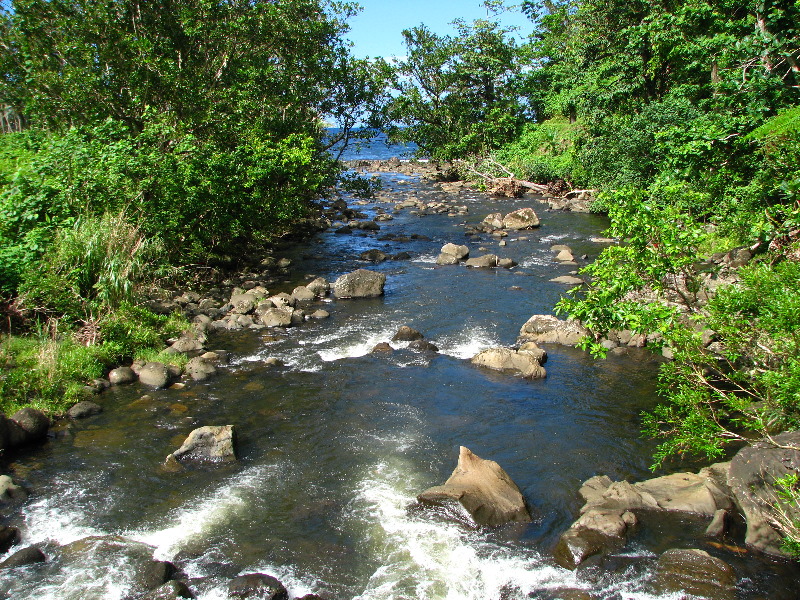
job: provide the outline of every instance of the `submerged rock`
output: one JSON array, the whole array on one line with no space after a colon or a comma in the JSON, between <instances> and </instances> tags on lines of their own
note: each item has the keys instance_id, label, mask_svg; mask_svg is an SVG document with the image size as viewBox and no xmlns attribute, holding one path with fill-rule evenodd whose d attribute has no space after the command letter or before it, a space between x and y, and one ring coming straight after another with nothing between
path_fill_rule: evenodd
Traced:
<instances>
[{"instance_id":1,"label":"submerged rock","mask_svg":"<svg viewBox=\"0 0 800 600\"><path fill-rule=\"evenodd\" d=\"M239 576L230 581L228 585L228 597L237 599L280 600L288 600L288 593L286 589L280 581L274 577L261 573L254 573Z\"/></svg>"},{"instance_id":2,"label":"submerged rock","mask_svg":"<svg viewBox=\"0 0 800 600\"><path fill-rule=\"evenodd\" d=\"M45 562L46 558L43 552L38 548L34 546L30 546L19 550L7 558L0 562L0 569L16 568L16 567Z\"/></svg>"},{"instance_id":3,"label":"submerged rock","mask_svg":"<svg viewBox=\"0 0 800 600\"><path fill-rule=\"evenodd\" d=\"M359 269L355 271L344 275L337 279L333 287L336 298L343 299L370 298L383 295L386 278L385 274L372 271L365 269Z\"/></svg>"},{"instance_id":4,"label":"submerged rock","mask_svg":"<svg viewBox=\"0 0 800 600\"><path fill-rule=\"evenodd\" d=\"M153 559L154 547L119 536L93 536L78 540L61 547L59 563L62 569L68 570L79 567L85 571L90 570L95 572L97 577L116 576L122 579L123 573L115 573L116 569L125 569L124 576L128 584L126 592L130 597L136 597L162 585L169 579L176 569L171 563Z\"/></svg>"},{"instance_id":5,"label":"submerged rock","mask_svg":"<svg viewBox=\"0 0 800 600\"><path fill-rule=\"evenodd\" d=\"M191 599L196 598L184 582L175 580L170 580L163 585L143 596L138 600L170 600Z\"/></svg>"},{"instance_id":6,"label":"submerged rock","mask_svg":"<svg viewBox=\"0 0 800 600\"><path fill-rule=\"evenodd\" d=\"M222 426L206 426L198 428L192 431L180 448L167 457L166 463L169 464L177 460L194 460L220 462L232 461L236 459L235 452L236 437L233 424Z\"/></svg>"},{"instance_id":7,"label":"submerged rock","mask_svg":"<svg viewBox=\"0 0 800 600\"><path fill-rule=\"evenodd\" d=\"M476 524L487 526L496 526L511 522L531 522L531 517L520 490L510 477L496 462L480 458L462 445L459 455L458 465L444 485L432 487L419 495L418 500L424 505L445 505L449 503L458 503L469 513Z\"/></svg>"},{"instance_id":8,"label":"submerged rock","mask_svg":"<svg viewBox=\"0 0 800 600\"><path fill-rule=\"evenodd\" d=\"M660 556L657 565L657 572L654 583L659 593L682 593L709 600L734 600L736 596L735 586L736 582L736 577L732 568L721 559L710 556L707 552L697 549L672 549L665 552Z\"/></svg>"}]
</instances>

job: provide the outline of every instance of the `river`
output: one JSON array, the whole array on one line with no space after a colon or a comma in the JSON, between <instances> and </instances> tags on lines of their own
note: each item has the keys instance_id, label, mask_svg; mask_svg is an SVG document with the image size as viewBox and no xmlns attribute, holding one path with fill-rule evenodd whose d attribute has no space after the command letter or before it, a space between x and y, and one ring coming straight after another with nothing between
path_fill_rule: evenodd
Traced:
<instances>
[{"instance_id":1,"label":"river","mask_svg":"<svg viewBox=\"0 0 800 600\"><path fill-rule=\"evenodd\" d=\"M658 553L669 547L702 547L736 566L741 598L789 599L797 596L784 585L790 567L737 556L697 541L706 524L680 517L645 524L624 550L577 574L557 567L549 555L558 537L578 515L580 482L598 473L629 480L648 478L653 442L640 438L639 412L654 407L658 359L643 350L597 362L576 349L548 346L547 379L531 381L475 368L466 360L485 347L514 344L521 325L533 314L548 313L566 288L548 280L575 268L554 263L550 245L569 244L577 256L595 257L603 247L591 241L607 224L600 215L549 212L535 199L489 199L477 192L463 191L457 201L470 209L466 218L392 211L394 199L411 197L438 198L443 192L414 176L380 173L384 192L378 200L357 208L372 216L381 208L394 215L376 234L324 232L282 253L293 260L292 275L269 286L271 292L289 291L315 274L332 280L356 268L371 268L387 274L386 295L380 299L324 302L331 319L309 322L280 334L262 331L217 334L208 347L230 350L232 363L209 382L188 384L185 389L148 392L137 385L114 388L99 396L105 412L89 419L60 426L43 446L5 458L5 469L32 491L29 499L9 520L22 531L23 543L40 545L53 561L0 574L0 591L15 599L125 599L129 580L128 566L92 562L61 568L58 546L91 535L119 534L154 546L154 557L173 561L185 572L200 600L225 599L225 583L238 573L261 571L282 579L293 598L312 591L334 600L556 598L561 588L585 589L599 598L655 599L647 583ZM535 516L531 525L472 531L410 507L417 493L448 478L462 445L502 465L520 487ZM510 235L506 247L491 237L467 242L475 255L480 247L520 263L515 269L485 270L433 264L439 249L446 242L465 243L464 223L479 223L488 212L505 212L533 205L544 223L539 230ZM160 465L195 426L232 423L239 431L239 460L233 464L167 473ZM390 356L368 354L376 343L389 340L403 324L413 326L441 349L436 355L398 348ZM358 259L359 253L372 248L412 254L411 260L391 260L374 266ZM406 242L379 241L385 234L419 236ZM269 357L281 359L283 367L264 366Z\"/></svg>"}]
</instances>

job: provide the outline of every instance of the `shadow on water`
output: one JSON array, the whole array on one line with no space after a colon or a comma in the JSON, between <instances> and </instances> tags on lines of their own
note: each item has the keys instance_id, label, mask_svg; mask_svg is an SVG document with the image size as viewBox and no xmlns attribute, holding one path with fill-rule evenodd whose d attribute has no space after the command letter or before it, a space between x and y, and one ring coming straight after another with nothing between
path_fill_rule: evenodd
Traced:
<instances>
[{"instance_id":1,"label":"shadow on water","mask_svg":"<svg viewBox=\"0 0 800 600\"><path fill-rule=\"evenodd\" d=\"M328 302L331 319L307 323L275 338L251 331L218 335L210 345L230 350L235 361L209 383L188 385L184 390L147 391L135 386L115 388L100 397L106 412L86 421L64 424L44 447L9 459L8 469L32 489L31 497L12 523L22 528L25 544L41 544L57 556L57 546L89 535L120 534L156 546L156 557L176 561L193 580L201 599L224 598L225 579L241 571L263 570L284 579L294 596L313 590L339 599L544 597L563 586L592 589L602 598L648 598L646 580L656 554L669 545L690 545L703 524L664 520L643 524L641 535L621 553L605 560L620 576L592 567L577 575L554 566L548 555L559 535L573 521L581 504L577 491L582 481L598 473L629 480L646 479L654 442L640 438L639 412L654 407L657 360L645 350L597 361L574 349L550 345L546 380L530 381L477 369L466 360L485 347L514 344L520 326L534 313L548 313L565 288L548 280L573 268L554 264L549 245L564 242L589 260L603 247L589 240L605 227L602 216L543 212L541 230L511 235L503 248L496 239L466 240L462 224L532 203L528 200L487 201L473 193L458 199L470 207L467 218L396 213L377 235L324 233L290 252L295 272L282 286L288 291L310 274L331 278L360 266L380 270L389 276L384 299ZM491 531L471 531L407 509L419 492L446 479L455 465L460 444L500 463L520 486L535 515L532 525ZM167 473L161 464L195 426L233 423L239 432L239 462ZM94 589L74 585L76 573L50 568L0 576L0 588L19 598L122 598L125 594L113 572ZM452 241L513 258L520 266L510 271L438 267L433 262L442 244ZM726 555L742 577L742 597L790 598L779 593L782 568ZM415 327L440 348L440 354L419 353L398 345L391 355L368 354L376 343L389 340L403 323ZM387 191L412 196L440 194L417 180L384 174ZM412 260L369 264L357 258L363 250L409 251ZM403 243L376 239L386 233L425 236ZM381 201L360 208L369 214L392 205ZM267 357L281 358L284 367L265 367Z\"/></svg>"}]
</instances>

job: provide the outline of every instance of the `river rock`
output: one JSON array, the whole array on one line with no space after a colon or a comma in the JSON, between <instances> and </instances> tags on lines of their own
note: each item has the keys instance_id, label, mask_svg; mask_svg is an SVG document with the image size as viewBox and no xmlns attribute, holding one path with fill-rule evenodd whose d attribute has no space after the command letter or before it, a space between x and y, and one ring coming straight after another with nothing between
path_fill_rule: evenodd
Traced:
<instances>
[{"instance_id":1,"label":"river rock","mask_svg":"<svg viewBox=\"0 0 800 600\"><path fill-rule=\"evenodd\" d=\"M191 599L196 598L184 581L170 580L163 585L141 597L139 600L170 600Z\"/></svg>"},{"instance_id":2,"label":"river rock","mask_svg":"<svg viewBox=\"0 0 800 600\"><path fill-rule=\"evenodd\" d=\"M497 267L498 263L498 257L493 254L487 254L485 255L468 259L465 263L467 267L478 268L488 268Z\"/></svg>"},{"instance_id":3,"label":"river rock","mask_svg":"<svg viewBox=\"0 0 800 600\"><path fill-rule=\"evenodd\" d=\"M49 418L40 410L28 407L19 410L11 416L11 420L15 422L24 432L25 438L25 443L35 442L45 438L47 434L50 424Z\"/></svg>"},{"instance_id":4,"label":"river rock","mask_svg":"<svg viewBox=\"0 0 800 600\"><path fill-rule=\"evenodd\" d=\"M408 342L416 340L420 340L424 338L423 334L416 330L408 326L404 325L398 329L397 333L393 336L392 341L401 341Z\"/></svg>"},{"instance_id":5,"label":"river rock","mask_svg":"<svg viewBox=\"0 0 800 600\"><path fill-rule=\"evenodd\" d=\"M581 285L585 282L580 278L575 276L569 275L564 275L553 278L549 280L550 282L569 285Z\"/></svg>"},{"instance_id":6,"label":"river rock","mask_svg":"<svg viewBox=\"0 0 800 600\"><path fill-rule=\"evenodd\" d=\"M446 266L455 265L459 263L459 259L455 256L450 254L445 253L441 253L436 260L436 264L442 266Z\"/></svg>"},{"instance_id":7,"label":"river rock","mask_svg":"<svg viewBox=\"0 0 800 600\"><path fill-rule=\"evenodd\" d=\"M185 354L198 353L204 349L205 337L204 333L199 336L191 332L184 332L181 337L172 344L171 347L176 352Z\"/></svg>"},{"instance_id":8,"label":"river rock","mask_svg":"<svg viewBox=\"0 0 800 600\"><path fill-rule=\"evenodd\" d=\"M175 569L171 563L153 559L154 547L119 536L93 536L78 540L61 547L59 563L62 569L69 570L79 566L82 570L95 572L97 578L114 574L114 565L125 565L125 577L127 585L126 596L136 597L162 585L169 580Z\"/></svg>"},{"instance_id":9,"label":"river rock","mask_svg":"<svg viewBox=\"0 0 800 600\"><path fill-rule=\"evenodd\" d=\"M214 365L210 362L198 356L189 360L185 367L185 373L195 381L203 381L214 375L217 371Z\"/></svg>"},{"instance_id":10,"label":"river rock","mask_svg":"<svg viewBox=\"0 0 800 600\"><path fill-rule=\"evenodd\" d=\"M438 352L439 348L434 344L426 340L422 339L418 339L410 342L407 347L409 349L418 351L423 352Z\"/></svg>"},{"instance_id":11,"label":"river rock","mask_svg":"<svg viewBox=\"0 0 800 600\"><path fill-rule=\"evenodd\" d=\"M143 384L158 389L166 387L170 379L170 373L168 367L164 363L158 362L147 362L139 371L139 381Z\"/></svg>"},{"instance_id":12,"label":"river rock","mask_svg":"<svg viewBox=\"0 0 800 600\"><path fill-rule=\"evenodd\" d=\"M516 230L530 229L540 226L540 220L532 208L522 208L506 215L502 221L502 225L505 229Z\"/></svg>"},{"instance_id":13,"label":"river rock","mask_svg":"<svg viewBox=\"0 0 800 600\"><path fill-rule=\"evenodd\" d=\"M221 462L235 461L235 446L236 438L233 424L224 426L206 426L198 428L192 431L179 449L169 455L166 460L167 464L180 459Z\"/></svg>"},{"instance_id":14,"label":"river rock","mask_svg":"<svg viewBox=\"0 0 800 600\"><path fill-rule=\"evenodd\" d=\"M370 352L372 354L390 354L394 352L394 350L391 345L387 342L380 342L373 347Z\"/></svg>"},{"instance_id":15,"label":"river rock","mask_svg":"<svg viewBox=\"0 0 800 600\"><path fill-rule=\"evenodd\" d=\"M0 554L7 552L11 547L19 543L20 539L20 533L17 528L5 525L0 525Z\"/></svg>"},{"instance_id":16,"label":"river rock","mask_svg":"<svg viewBox=\"0 0 800 600\"><path fill-rule=\"evenodd\" d=\"M561 250L555 257L556 261L567 263L574 261L574 255L568 250Z\"/></svg>"},{"instance_id":17,"label":"river rock","mask_svg":"<svg viewBox=\"0 0 800 600\"><path fill-rule=\"evenodd\" d=\"M129 367L122 366L111 370L108 375L109 382L113 385L121 385L133 382L137 380L137 374Z\"/></svg>"},{"instance_id":18,"label":"river rock","mask_svg":"<svg viewBox=\"0 0 800 600\"><path fill-rule=\"evenodd\" d=\"M579 342L583 337L589 335L589 331L576 320L561 320L551 315L534 315L523 325L520 331L520 341L531 341L537 343L555 343L573 346Z\"/></svg>"},{"instance_id":19,"label":"river rock","mask_svg":"<svg viewBox=\"0 0 800 600\"><path fill-rule=\"evenodd\" d=\"M249 314L255 309L258 299L253 293L241 293L232 295L229 301L231 307L230 312L237 314Z\"/></svg>"},{"instance_id":20,"label":"river rock","mask_svg":"<svg viewBox=\"0 0 800 600\"><path fill-rule=\"evenodd\" d=\"M497 263L498 267L506 269L510 269L518 265L518 263L512 259L508 258L500 258Z\"/></svg>"},{"instance_id":21,"label":"river rock","mask_svg":"<svg viewBox=\"0 0 800 600\"><path fill-rule=\"evenodd\" d=\"M503 229L503 215L500 213L491 213L485 217L482 223L487 226L494 229Z\"/></svg>"},{"instance_id":22,"label":"river rock","mask_svg":"<svg viewBox=\"0 0 800 600\"><path fill-rule=\"evenodd\" d=\"M735 455L730 464L729 483L736 504L744 516L747 523L746 544L770 555L784 556L781 546L783 535L773 525L777 501L774 487L771 482L784 476L800 471L800 451L791 448L800 448L800 431L792 431L773 436L774 444L760 442L742 449ZM797 522L800 518L797 509L784 505L790 518Z\"/></svg>"},{"instance_id":23,"label":"river rock","mask_svg":"<svg viewBox=\"0 0 800 600\"><path fill-rule=\"evenodd\" d=\"M280 308L287 307L294 307L296 304L296 299L291 295L285 292L281 292L272 296L268 299L274 307Z\"/></svg>"},{"instance_id":24,"label":"river rock","mask_svg":"<svg viewBox=\"0 0 800 600\"><path fill-rule=\"evenodd\" d=\"M318 277L313 280L306 285L306 288L313 292L316 296L321 298L326 296L330 289L330 284L324 278Z\"/></svg>"},{"instance_id":25,"label":"river rock","mask_svg":"<svg viewBox=\"0 0 800 600\"><path fill-rule=\"evenodd\" d=\"M355 271L344 275L336 280L333 287L336 297L340 299L347 299L368 298L377 297L383 295L386 278L385 274L363 269L359 269Z\"/></svg>"},{"instance_id":26,"label":"river rock","mask_svg":"<svg viewBox=\"0 0 800 600\"><path fill-rule=\"evenodd\" d=\"M589 557L599 554L605 554L622 546L628 531L637 521L635 515L631 512L619 510L600 510L594 509L583 514L560 538L554 551L554 557L559 565L568 569L575 569Z\"/></svg>"},{"instance_id":27,"label":"river rock","mask_svg":"<svg viewBox=\"0 0 800 600\"><path fill-rule=\"evenodd\" d=\"M67 412L67 414L70 418L77 419L81 419L100 414L103 410L102 406L90 401L80 401L72 406Z\"/></svg>"},{"instance_id":28,"label":"river rock","mask_svg":"<svg viewBox=\"0 0 800 600\"><path fill-rule=\"evenodd\" d=\"M471 359L472 364L497 371L517 373L525 378L534 379L540 379L546 377L546 372L534 354L529 352L519 352L509 348L491 348L482 351Z\"/></svg>"},{"instance_id":29,"label":"river rock","mask_svg":"<svg viewBox=\"0 0 800 600\"><path fill-rule=\"evenodd\" d=\"M280 581L274 577L261 573L254 573L239 576L230 581L228 585L228 597L238 599L279 600L288 600L288 593L286 589Z\"/></svg>"},{"instance_id":30,"label":"river rock","mask_svg":"<svg viewBox=\"0 0 800 600\"><path fill-rule=\"evenodd\" d=\"M547 354L545 350L539 347L536 343L532 342L525 342L519 347L518 352L521 353L526 353L531 355L538 361L540 365L544 365L547 360Z\"/></svg>"},{"instance_id":31,"label":"river rock","mask_svg":"<svg viewBox=\"0 0 800 600\"><path fill-rule=\"evenodd\" d=\"M314 301L316 298L316 293L305 286L298 286L293 290L291 295L294 299L296 303L306 303Z\"/></svg>"},{"instance_id":32,"label":"river rock","mask_svg":"<svg viewBox=\"0 0 800 600\"><path fill-rule=\"evenodd\" d=\"M457 260L462 260L468 258L469 254L469 248L465 245L458 245L451 243L447 243L442 247L440 252L443 254L450 255L454 256Z\"/></svg>"},{"instance_id":33,"label":"river rock","mask_svg":"<svg viewBox=\"0 0 800 600\"><path fill-rule=\"evenodd\" d=\"M389 255L382 251L377 249L372 249L361 253L360 256L361 260L377 263L386 261L389 257Z\"/></svg>"},{"instance_id":34,"label":"river rock","mask_svg":"<svg viewBox=\"0 0 800 600\"><path fill-rule=\"evenodd\" d=\"M735 571L721 559L710 556L707 552L697 549L672 549L665 552L658 558L657 571L654 583L657 590L661 593L681 593L708 600L734 600L736 596L735 588L736 580Z\"/></svg>"},{"instance_id":35,"label":"river rock","mask_svg":"<svg viewBox=\"0 0 800 600\"><path fill-rule=\"evenodd\" d=\"M293 307L285 306L283 307L266 309L260 316L260 323L268 327L290 327L292 324L292 318L294 311Z\"/></svg>"},{"instance_id":36,"label":"river rock","mask_svg":"<svg viewBox=\"0 0 800 600\"><path fill-rule=\"evenodd\" d=\"M459 455L458 465L444 485L432 487L418 496L418 500L423 504L442 505L457 502L469 513L477 525L496 526L511 522L531 522L531 517L520 490L505 471L494 461L482 459L462 445Z\"/></svg>"},{"instance_id":37,"label":"river rock","mask_svg":"<svg viewBox=\"0 0 800 600\"><path fill-rule=\"evenodd\" d=\"M34 546L29 546L14 553L0 563L0 569L5 569L14 568L27 565L41 563L46 561L46 557L40 549Z\"/></svg>"},{"instance_id":38,"label":"river rock","mask_svg":"<svg viewBox=\"0 0 800 600\"><path fill-rule=\"evenodd\" d=\"M27 493L24 488L14 483L11 477L7 475L2 475L0 478L0 502L7 503L24 500L27 496Z\"/></svg>"}]
</instances>

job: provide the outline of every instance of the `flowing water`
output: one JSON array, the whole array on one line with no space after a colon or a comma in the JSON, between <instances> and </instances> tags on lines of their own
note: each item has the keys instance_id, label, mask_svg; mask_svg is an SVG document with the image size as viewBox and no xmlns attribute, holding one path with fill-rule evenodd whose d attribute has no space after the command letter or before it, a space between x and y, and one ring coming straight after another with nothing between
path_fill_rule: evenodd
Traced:
<instances>
[{"instance_id":1,"label":"flowing water","mask_svg":"<svg viewBox=\"0 0 800 600\"><path fill-rule=\"evenodd\" d=\"M601 216L550 212L533 200L490 200L477 193L464 193L457 202L469 205L468 217L398 213L377 235L323 233L287 254L294 260L292 277L269 291L289 291L312 273L330 279L361 266L383 271L388 279L383 299L324 302L332 318L305 324L278 336L252 331L218 334L208 346L230 350L233 363L210 382L148 393L137 385L114 388L100 396L103 414L63 426L43 446L5 458L5 469L31 489L31 497L9 521L21 529L24 544L39 544L54 561L0 574L0 590L20 599L110 599L127 597L130 565L93 563L60 567L58 546L87 536L117 534L153 545L155 558L175 561L187 574L200 600L225 599L225 583L238 573L260 571L278 576L296 597L312 591L337 600L555 598L564 587L589 590L599 598L655 598L647 583L657 554L670 546L700 546L736 565L742 598L796 598L781 582L797 574L788 568L715 550L696 538L706 524L682 518L646 523L623 551L577 574L557 567L549 556L558 536L578 516L580 482L598 473L629 480L647 478L653 443L639 437L639 412L653 407L657 360L645 350L597 362L576 349L548 346L547 378L536 382L474 368L467 359L485 347L514 344L520 326L533 314L549 312L565 288L547 280L575 268L555 265L549 245L563 242L591 260L602 248L591 241L606 225ZM445 480L454 468L460 444L501 464L517 483L532 508L534 523L489 530L473 530L412 508L416 494ZM436 267L434 259L444 242L465 243L463 223L533 204L544 224L534 232L512 234L505 248L492 238L469 242L474 256L480 247L520 262L513 270L470 270L460 266ZM195 426L232 423L239 431L239 460L232 464L167 473L160 465ZM414 326L441 349L437 355L411 351L399 343L391 356L368 354L376 343L389 340L403 324ZM437 192L413 176L382 174L386 192L404 197ZM370 248L411 253L412 259L371 265L358 260L359 253ZM378 241L385 233L426 236L406 243ZM284 367L265 367L268 357L280 358ZM385 202L359 208L372 215Z\"/></svg>"}]
</instances>

